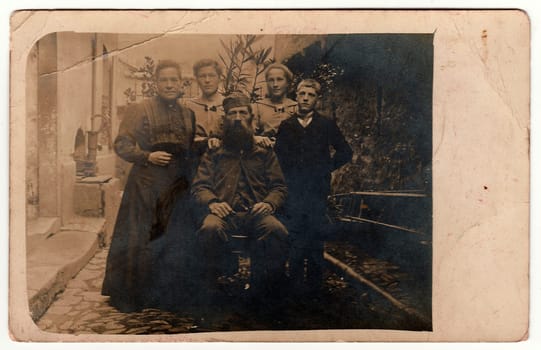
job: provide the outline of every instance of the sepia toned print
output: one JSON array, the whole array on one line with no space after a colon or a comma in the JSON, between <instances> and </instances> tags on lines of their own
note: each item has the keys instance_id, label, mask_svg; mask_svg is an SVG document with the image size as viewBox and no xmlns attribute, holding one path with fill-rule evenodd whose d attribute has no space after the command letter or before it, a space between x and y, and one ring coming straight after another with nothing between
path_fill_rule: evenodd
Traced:
<instances>
[{"instance_id":1,"label":"sepia toned print","mask_svg":"<svg viewBox=\"0 0 541 350\"><path fill-rule=\"evenodd\" d=\"M435 339L471 340L437 327L447 317L436 311L455 297L442 295L436 281L444 280L436 253L446 255L446 246L436 246L439 218L451 215L435 198L453 198L454 191L446 185L436 187L438 170L461 172L435 156L443 144L441 110L448 104L437 89L442 65L434 29L416 31L295 33L243 33L181 32L164 35L118 31L51 31L28 46L24 89L24 195L26 301L28 320L37 328L36 339L70 339L98 340L113 334L122 339L200 339L217 334L224 340L239 331L249 331L246 340L314 340L309 334L299 339L291 336L266 338L264 331L325 331L326 340L361 340L369 332L391 331L389 339L414 339L421 334L434 334ZM479 56L488 66L491 53L480 47ZM484 180L481 193L489 193L494 185ZM393 331L407 331L405 338L393 338Z\"/></svg>"}]
</instances>

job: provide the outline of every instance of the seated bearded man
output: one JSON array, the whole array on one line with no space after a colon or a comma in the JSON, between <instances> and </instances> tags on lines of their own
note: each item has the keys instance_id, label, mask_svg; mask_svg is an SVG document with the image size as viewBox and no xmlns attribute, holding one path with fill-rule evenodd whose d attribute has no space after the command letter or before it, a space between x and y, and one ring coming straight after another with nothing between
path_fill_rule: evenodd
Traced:
<instances>
[{"instance_id":1,"label":"seated bearded man","mask_svg":"<svg viewBox=\"0 0 541 350\"><path fill-rule=\"evenodd\" d=\"M192 185L192 195L199 205L208 209L197 232L197 239L204 259L206 280L210 288L215 287L217 278L223 273L223 269L231 255L231 234L248 235L252 245L250 249L251 265L251 289L260 296L271 296L283 282L288 246L288 234L286 228L273 214L284 202L287 192L284 178L276 157L272 149L262 147L254 143L254 135L252 126L253 116L249 98L243 95L237 95L224 99L223 104L225 114L223 126L223 147L210 150L203 156Z\"/></svg>"}]
</instances>

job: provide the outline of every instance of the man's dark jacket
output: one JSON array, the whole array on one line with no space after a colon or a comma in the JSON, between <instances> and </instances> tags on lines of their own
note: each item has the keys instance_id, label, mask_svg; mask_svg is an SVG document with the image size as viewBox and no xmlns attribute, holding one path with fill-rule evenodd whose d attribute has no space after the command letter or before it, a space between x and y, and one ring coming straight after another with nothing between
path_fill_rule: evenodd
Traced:
<instances>
[{"instance_id":1,"label":"man's dark jacket","mask_svg":"<svg viewBox=\"0 0 541 350\"><path fill-rule=\"evenodd\" d=\"M283 121L279 128L275 146L275 150L287 183L289 195L288 200L288 211L302 212L309 214L320 214L325 210L327 197L330 193L330 185L331 173L351 160L352 156L352 150L335 122L314 111L311 122L305 129L300 123L295 115ZM331 146L335 152L331 154Z\"/></svg>"},{"instance_id":2,"label":"man's dark jacket","mask_svg":"<svg viewBox=\"0 0 541 350\"><path fill-rule=\"evenodd\" d=\"M246 182L250 189L255 202L266 202L272 205L274 209L278 209L284 202L287 195L287 189L284 178L275 154L273 150L255 145L248 151L236 152L230 151L222 147L216 150L207 151L202 159L192 185L192 194L198 204L205 207L212 201L223 201L232 205L242 169L244 171Z\"/></svg>"}]
</instances>

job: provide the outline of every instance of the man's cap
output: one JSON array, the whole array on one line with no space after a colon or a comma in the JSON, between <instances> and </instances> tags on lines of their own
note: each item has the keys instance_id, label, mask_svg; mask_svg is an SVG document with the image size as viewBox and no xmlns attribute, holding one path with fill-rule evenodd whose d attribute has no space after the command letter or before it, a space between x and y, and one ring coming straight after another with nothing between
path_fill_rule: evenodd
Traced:
<instances>
[{"instance_id":1,"label":"man's cap","mask_svg":"<svg viewBox=\"0 0 541 350\"><path fill-rule=\"evenodd\" d=\"M226 97L223 101L223 107L226 113L227 113L228 110L232 108L246 106L250 106L251 102L249 97L241 93L234 93Z\"/></svg>"}]
</instances>

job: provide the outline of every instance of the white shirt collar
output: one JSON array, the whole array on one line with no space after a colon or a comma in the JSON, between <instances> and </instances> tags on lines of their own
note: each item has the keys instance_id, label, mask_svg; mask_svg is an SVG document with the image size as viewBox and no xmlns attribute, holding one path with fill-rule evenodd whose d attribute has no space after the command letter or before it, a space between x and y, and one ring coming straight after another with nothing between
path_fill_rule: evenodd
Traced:
<instances>
[{"instance_id":1,"label":"white shirt collar","mask_svg":"<svg viewBox=\"0 0 541 350\"><path fill-rule=\"evenodd\" d=\"M313 111L311 111L303 118L297 117L298 120L302 127L305 128L311 123L313 115Z\"/></svg>"}]
</instances>

